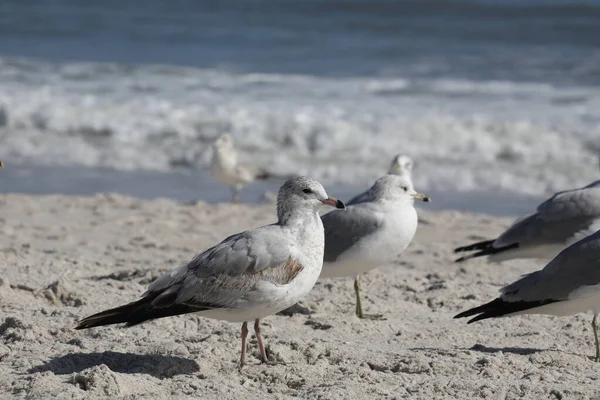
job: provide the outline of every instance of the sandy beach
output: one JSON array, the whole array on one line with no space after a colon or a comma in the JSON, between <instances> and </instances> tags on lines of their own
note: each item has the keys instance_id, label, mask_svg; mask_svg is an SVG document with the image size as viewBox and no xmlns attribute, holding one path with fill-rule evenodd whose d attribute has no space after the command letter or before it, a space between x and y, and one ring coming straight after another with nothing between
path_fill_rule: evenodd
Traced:
<instances>
[{"instance_id":1,"label":"sandy beach","mask_svg":"<svg viewBox=\"0 0 600 400\"><path fill-rule=\"evenodd\" d=\"M274 205L184 204L169 199L143 200L112 194L89 197L61 196L0 195L0 398L48 399L137 398L159 399L176 398L228 399L288 398L327 399L366 398L455 399L600 399L600 366L590 358L594 354L591 314L569 317L527 316L490 320L471 325L451 318L458 312L493 299L502 285L543 266L544 262L518 261L493 266L482 259L455 265L452 248L499 234L513 219L447 211L420 212L421 220L415 239L397 262L363 276L364 311L385 314L386 321L358 320L354 314L352 279L321 280L302 303L314 312L310 315L272 316L263 320L263 332L270 356L278 365L259 364L255 338L250 341L249 364L239 371L239 325L189 315L163 319L127 329L116 326L74 331L75 322L87 315L135 300L155 276L184 262L234 232L274 222Z\"/></svg>"}]
</instances>

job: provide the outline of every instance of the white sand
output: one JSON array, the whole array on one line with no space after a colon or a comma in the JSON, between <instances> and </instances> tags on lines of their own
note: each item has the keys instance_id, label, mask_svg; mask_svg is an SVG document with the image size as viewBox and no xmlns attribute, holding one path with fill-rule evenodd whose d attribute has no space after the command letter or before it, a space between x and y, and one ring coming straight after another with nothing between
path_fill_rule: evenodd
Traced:
<instances>
[{"instance_id":1,"label":"white sand","mask_svg":"<svg viewBox=\"0 0 600 400\"><path fill-rule=\"evenodd\" d=\"M182 205L170 200L144 201L117 195L89 197L0 195L0 398L180 398L225 399L290 398L296 396L312 399L370 398L453 399L569 399L600 398L600 366L589 359L594 353L590 314L561 318L534 316L489 320L467 326L465 320L452 320L455 313L494 298L500 286L543 264L521 261L492 266L481 260L459 265L453 263L452 248L499 233L511 220L453 212L425 213L415 239L398 263L363 275L364 311L387 315L385 322L356 319L351 279L325 280L318 284L303 303L316 313L289 317L275 316L264 319L263 332L271 356L286 365L260 365L254 338L250 342L249 365L239 372L239 325L189 315L164 319L127 329L116 326L74 331L75 321L92 313L137 299L154 276L181 263L230 234L274 221L274 206Z\"/></svg>"}]
</instances>

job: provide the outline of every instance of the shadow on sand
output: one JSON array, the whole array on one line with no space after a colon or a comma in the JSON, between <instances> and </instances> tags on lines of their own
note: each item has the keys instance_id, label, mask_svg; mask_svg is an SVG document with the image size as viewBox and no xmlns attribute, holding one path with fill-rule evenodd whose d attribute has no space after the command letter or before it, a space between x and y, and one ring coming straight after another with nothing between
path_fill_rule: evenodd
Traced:
<instances>
[{"instance_id":1,"label":"shadow on sand","mask_svg":"<svg viewBox=\"0 0 600 400\"><path fill-rule=\"evenodd\" d=\"M506 347L502 348L488 347L480 344L476 344L470 348L450 348L452 349L444 348L420 347L412 348L409 350L424 351L428 351L436 353L441 355L454 354L458 351L464 350L475 351L483 353L498 353L496 352L510 353L520 355L529 355L550 350L545 349L526 348Z\"/></svg>"},{"instance_id":2,"label":"shadow on sand","mask_svg":"<svg viewBox=\"0 0 600 400\"><path fill-rule=\"evenodd\" d=\"M547 349L529 348L507 347L500 348L492 347L488 347L480 344L476 344L468 350L476 351L484 353L498 353L496 352L510 353L520 355L529 355L541 352L549 351Z\"/></svg>"},{"instance_id":3,"label":"shadow on sand","mask_svg":"<svg viewBox=\"0 0 600 400\"><path fill-rule=\"evenodd\" d=\"M172 377L176 375L189 374L199 371L199 366L196 361L190 360L182 357L162 355L122 353L108 351L101 353L75 353L55 358L44 364L32 368L27 372L32 373L50 371L57 375L64 374L69 374L82 371L88 368L104 364L111 370L115 372L131 374L138 373L151 375L160 379Z\"/></svg>"}]
</instances>

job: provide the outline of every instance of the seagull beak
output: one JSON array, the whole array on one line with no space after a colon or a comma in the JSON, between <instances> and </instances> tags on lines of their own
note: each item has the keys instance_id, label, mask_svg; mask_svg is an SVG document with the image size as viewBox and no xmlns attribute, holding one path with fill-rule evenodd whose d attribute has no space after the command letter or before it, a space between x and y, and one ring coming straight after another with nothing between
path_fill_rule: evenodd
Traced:
<instances>
[{"instance_id":1,"label":"seagull beak","mask_svg":"<svg viewBox=\"0 0 600 400\"><path fill-rule=\"evenodd\" d=\"M431 201L430 197L424 194L420 193L416 192L418 193L416 193L412 195L414 199L423 201L424 202L431 202Z\"/></svg>"},{"instance_id":2,"label":"seagull beak","mask_svg":"<svg viewBox=\"0 0 600 400\"><path fill-rule=\"evenodd\" d=\"M342 201L332 197L328 197L326 200L322 200L322 203L339 209L344 209L346 208L343 202Z\"/></svg>"}]
</instances>

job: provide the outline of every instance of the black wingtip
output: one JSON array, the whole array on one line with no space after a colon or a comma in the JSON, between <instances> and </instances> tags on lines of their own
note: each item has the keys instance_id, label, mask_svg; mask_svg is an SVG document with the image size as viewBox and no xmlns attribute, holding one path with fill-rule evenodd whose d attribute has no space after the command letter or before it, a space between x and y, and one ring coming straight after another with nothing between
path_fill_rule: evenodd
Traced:
<instances>
[{"instance_id":1,"label":"black wingtip","mask_svg":"<svg viewBox=\"0 0 600 400\"><path fill-rule=\"evenodd\" d=\"M501 298L497 298L492 301L465 311L454 316L454 319L475 316L466 323L470 324L485 319L499 317L539 307L556 302L561 301L559 300L548 299L537 301L517 301L513 302L505 301Z\"/></svg>"},{"instance_id":2,"label":"black wingtip","mask_svg":"<svg viewBox=\"0 0 600 400\"><path fill-rule=\"evenodd\" d=\"M491 246L495 240L496 239L492 240L487 240L470 244L470 245L463 246L455 248L454 251L456 253L468 251L478 250L482 250L491 247Z\"/></svg>"},{"instance_id":3,"label":"black wingtip","mask_svg":"<svg viewBox=\"0 0 600 400\"><path fill-rule=\"evenodd\" d=\"M140 302L135 302L129 304L97 313L89 316L79 321L75 329L78 330L86 329L94 327L123 323L127 322L132 311L136 309Z\"/></svg>"},{"instance_id":4,"label":"black wingtip","mask_svg":"<svg viewBox=\"0 0 600 400\"><path fill-rule=\"evenodd\" d=\"M346 207L344 203L340 200L338 199L336 202L336 208L339 209L346 209Z\"/></svg>"},{"instance_id":5,"label":"black wingtip","mask_svg":"<svg viewBox=\"0 0 600 400\"><path fill-rule=\"evenodd\" d=\"M465 311L455 315L453 318L454 319L458 319L463 318L468 316L467 313L471 310L466 310L468 311ZM76 329L78 329L77 327Z\"/></svg>"},{"instance_id":6,"label":"black wingtip","mask_svg":"<svg viewBox=\"0 0 600 400\"><path fill-rule=\"evenodd\" d=\"M82 320L73 328L76 330L82 330L100 326L109 325L107 324L92 324Z\"/></svg>"},{"instance_id":7,"label":"black wingtip","mask_svg":"<svg viewBox=\"0 0 600 400\"><path fill-rule=\"evenodd\" d=\"M208 310L213 307L202 306L200 305L194 307L184 304L173 303L163 307L156 307L152 304L155 297L145 297L137 301L92 315L81 320L75 328L77 330L101 326L124 323L127 328L150 320L180 315L190 313Z\"/></svg>"},{"instance_id":8,"label":"black wingtip","mask_svg":"<svg viewBox=\"0 0 600 400\"><path fill-rule=\"evenodd\" d=\"M466 255L455 260L456 263L460 263L469 259L491 255L504 252L513 249L520 247L518 243L514 243L503 247L496 248L491 246L494 240L485 241L462 247L457 248L453 251L456 253L475 250L481 250L477 252L472 254Z\"/></svg>"},{"instance_id":9,"label":"black wingtip","mask_svg":"<svg viewBox=\"0 0 600 400\"><path fill-rule=\"evenodd\" d=\"M497 298L492 301L476 307L470 309L462 312L454 316L454 319L469 317L473 315L479 314L492 309L499 307L502 302L501 298Z\"/></svg>"}]
</instances>

